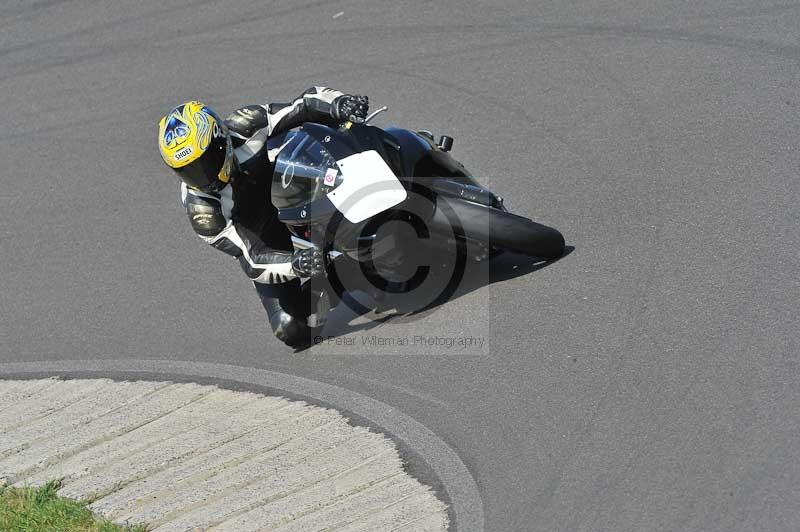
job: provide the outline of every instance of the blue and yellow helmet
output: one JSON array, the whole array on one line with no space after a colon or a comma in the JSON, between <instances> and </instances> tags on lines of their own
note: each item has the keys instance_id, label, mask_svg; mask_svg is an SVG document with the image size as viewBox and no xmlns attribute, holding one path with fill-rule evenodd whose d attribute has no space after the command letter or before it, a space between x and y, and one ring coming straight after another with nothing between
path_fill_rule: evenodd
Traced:
<instances>
[{"instance_id":1,"label":"blue and yellow helmet","mask_svg":"<svg viewBox=\"0 0 800 532\"><path fill-rule=\"evenodd\" d=\"M234 163L232 143L224 122L208 107L199 101L189 101L174 108L160 120L158 141L161 155L165 163L174 170L189 187L208 192L217 192L229 183Z\"/></svg>"}]
</instances>

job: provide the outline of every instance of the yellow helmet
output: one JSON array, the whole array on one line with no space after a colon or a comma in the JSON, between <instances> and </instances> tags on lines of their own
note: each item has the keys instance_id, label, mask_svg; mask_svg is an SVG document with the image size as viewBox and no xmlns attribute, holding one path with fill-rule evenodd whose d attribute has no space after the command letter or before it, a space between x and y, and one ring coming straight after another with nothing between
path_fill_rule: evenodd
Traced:
<instances>
[{"instance_id":1,"label":"yellow helmet","mask_svg":"<svg viewBox=\"0 0 800 532\"><path fill-rule=\"evenodd\" d=\"M176 107L160 120L158 141L160 153L165 163L174 170L189 187L208 192L215 192L223 188L230 180L234 162L232 143L224 122L208 107L197 101L190 101Z\"/></svg>"}]
</instances>

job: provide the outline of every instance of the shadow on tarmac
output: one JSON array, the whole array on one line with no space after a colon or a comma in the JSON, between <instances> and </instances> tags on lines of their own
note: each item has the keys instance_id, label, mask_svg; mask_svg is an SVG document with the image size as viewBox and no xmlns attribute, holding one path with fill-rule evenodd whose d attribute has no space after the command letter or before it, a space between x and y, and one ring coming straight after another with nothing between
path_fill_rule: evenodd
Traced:
<instances>
[{"instance_id":1,"label":"shadow on tarmac","mask_svg":"<svg viewBox=\"0 0 800 532\"><path fill-rule=\"evenodd\" d=\"M327 314L326 324L319 335L329 339L375 328L401 317L403 322L415 321L424 319L433 311L446 304L487 285L502 282L535 272L552 265L568 256L575 250L575 246L566 246L562 257L548 261L507 252L502 253L482 262L468 264L454 290L444 291L430 301L430 294L419 290L408 293L393 293L376 289L372 290L357 290L345 292L341 300Z\"/></svg>"}]
</instances>

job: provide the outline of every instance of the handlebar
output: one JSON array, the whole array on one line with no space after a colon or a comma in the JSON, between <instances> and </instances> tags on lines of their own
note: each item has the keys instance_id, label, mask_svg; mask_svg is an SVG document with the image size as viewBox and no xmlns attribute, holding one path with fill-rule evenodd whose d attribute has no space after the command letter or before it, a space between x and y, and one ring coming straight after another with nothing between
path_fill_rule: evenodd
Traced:
<instances>
[{"instance_id":1,"label":"handlebar","mask_svg":"<svg viewBox=\"0 0 800 532\"><path fill-rule=\"evenodd\" d=\"M388 110L388 106L383 106L369 114L364 120L363 124L366 125L373 119L378 115ZM343 122L339 128L339 132L346 132L355 124L350 120Z\"/></svg>"}]
</instances>

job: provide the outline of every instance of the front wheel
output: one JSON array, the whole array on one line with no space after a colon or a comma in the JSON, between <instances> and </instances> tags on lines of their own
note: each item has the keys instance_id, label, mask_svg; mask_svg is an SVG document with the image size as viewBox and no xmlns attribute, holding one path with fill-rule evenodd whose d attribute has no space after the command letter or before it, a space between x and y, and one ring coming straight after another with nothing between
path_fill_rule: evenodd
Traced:
<instances>
[{"instance_id":1,"label":"front wheel","mask_svg":"<svg viewBox=\"0 0 800 532\"><path fill-rule=\"evenodd\" d=\"M564 250L564 238L558 230L535 222L527 218L484 205L438 194L436 201L436 208L432 222L432 230L445 234L453 234L484 243L496 248L501 248L528 256L550 260L562 257Z\"/></svg>"},{"instance_id":2,"label":"front wheel","mask_svg":"<svg viewBox=\"0 0 800 532\"><path fill-rule=\"evenodd\" d=\"M330 288L312 278L303 283L301 290L302 301L307 302L309 311L306 321L309 327L313 329L322 329L326 323L328 318L328 314L338 301L337 295L332 293Z\"/></svg>"}]
</instances>

